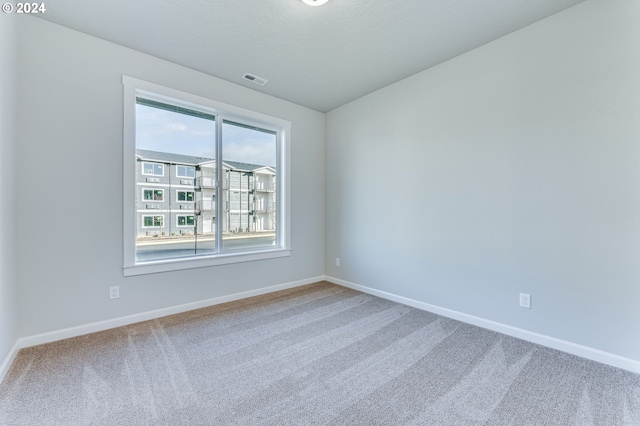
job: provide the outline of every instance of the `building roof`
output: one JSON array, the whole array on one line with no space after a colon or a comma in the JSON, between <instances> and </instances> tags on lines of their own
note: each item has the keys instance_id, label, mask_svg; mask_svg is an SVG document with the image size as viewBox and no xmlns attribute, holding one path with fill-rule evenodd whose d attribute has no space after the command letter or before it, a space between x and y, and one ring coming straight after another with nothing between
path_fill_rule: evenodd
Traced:
<instances>
[{"instance_id":1,"label":"building roof","mask_svg":"<svg viewBox=\"0 0 640 426\"><path fill-rule=\"evenodd\" d=\"M270 166L267 166L251 164L247 163L231 161L223 161L223 163L229 165L231 169L237 170L248 171L254 171L259 169L268 168L275 170L275 168Z\"/></svg>"},{"instance_id":2,"label":"building roof","mask_svg":"<svg viewBox=\"0 0 640 426\"><path fill-rule=\"evenodd\" d=\"M214 161L216 159L210 158L162 152L140 149L136 149L136 156L143 160L172 164L189 165L195 166ZM224 161L223 163L229 166L229 168L233 170L252 171L265 168L269 168L275 171L275 167L232 161Z\"/></svg>"},{"instance_id":3,"label":"building roof","mask_svg":"<svg viewBox=\"0 0 640 426\"><path fill-rule=\"evenodd\" d=\"M209 158L170 153L138 149L136 151L136 156L143 160L155 161L165 163L189 165L196 165L214 160Z\"/></svg>"}]
</instances>

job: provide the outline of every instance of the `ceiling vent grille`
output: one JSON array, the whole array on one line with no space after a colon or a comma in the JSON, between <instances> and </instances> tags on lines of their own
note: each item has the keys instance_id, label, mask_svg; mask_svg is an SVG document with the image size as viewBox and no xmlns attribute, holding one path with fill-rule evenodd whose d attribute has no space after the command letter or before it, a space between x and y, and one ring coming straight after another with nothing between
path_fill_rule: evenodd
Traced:
<instances>
[{"instance_id":1,"label":"ceiling vent grille","mask_svg":"<svg viewBox=\"0 0 640 426\"><path fill-rule=\"evenodd\" d=\"M245 73L243 76L243 79L250 81L258 85L263 86L269 82L266 79L253 75L249 73Z\"/></svg>"}]
</instances>

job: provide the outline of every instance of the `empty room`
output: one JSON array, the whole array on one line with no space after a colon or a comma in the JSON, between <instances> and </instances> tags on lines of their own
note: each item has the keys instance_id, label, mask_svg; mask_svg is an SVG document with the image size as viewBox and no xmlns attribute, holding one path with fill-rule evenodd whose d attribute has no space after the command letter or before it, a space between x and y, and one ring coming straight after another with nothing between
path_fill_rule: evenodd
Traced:
<instances>
[{"instance_id":1,"label":"empty room","mask_svg":"<svg viewBox=\"0 0 640 426\"><path fill-rule=\"evenodd\" d=\"M3 2L0 26L0 425L640 425L640 0L406 0L299 0L89 1L55 0L33 3Z\"/></svg>"}]
</instances>

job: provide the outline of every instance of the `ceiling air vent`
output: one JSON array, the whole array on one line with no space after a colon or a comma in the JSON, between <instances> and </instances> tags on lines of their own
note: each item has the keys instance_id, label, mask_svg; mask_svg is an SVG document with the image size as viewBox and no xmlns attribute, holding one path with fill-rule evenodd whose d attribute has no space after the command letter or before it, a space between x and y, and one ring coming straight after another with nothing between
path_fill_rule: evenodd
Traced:
<instances>
[{"instance_id":1,"label":"ceiling air vent","mask_svg":"<svg viewBox=\"0 0 640 426\"><path fill-rule=\"evenodd\" d=\"M265 79L248 73L243 74L243 79L250 81L261 86L263 86L269 82Z\"/></svg>"}]
</instances>

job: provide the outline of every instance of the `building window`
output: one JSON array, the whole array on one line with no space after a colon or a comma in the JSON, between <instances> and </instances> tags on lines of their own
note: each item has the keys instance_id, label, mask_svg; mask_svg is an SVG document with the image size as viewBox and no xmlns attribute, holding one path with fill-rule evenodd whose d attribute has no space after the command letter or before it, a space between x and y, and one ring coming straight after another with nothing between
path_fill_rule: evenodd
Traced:
<instances>
[{"instance_id":1,"label":"building window","mask_svg":"<svg viewBox=\"0 0 640 426\"><path fill-rule=\"evenodd\" d=\"M195 216L191 216L179 215L177 217L177 226L194 226L195 224Z\"/></svg>"},{"instance_id":2,"label":"building window","mask_svg":"<svg viewBox=\"0 0 640 426\"><path fill-rule=\"evenodd\" d=\"M163 190L151 189L143 189L143 198L146 202L151 200L156 201L164 201L164 192Z\"/></svg>"},{"instance_id":3,"label":"building window","mask_svg":"<svg viewBox=\"0 0 640 426\"><path fill-rule=\"evenodd\" d=\"M176 175L177 177L190 178L195 178L195 167L191 166L186 166L178 165L176 169Z\"/></svg>"},{"instance_id":4,"label":"building window","mask_svg":"<svg viewBox=\"0 0 640 426\"><path fill-rule=\"evenodd\" d=\"M125 108L124 151L124 193L125 239L124 262L125 275L133 275L290 256L289 239L289 122L212 100L123 76ZM166 223L163 215L149 215L149 208L169 215ZM166 190L177 195L165 199ZM163 189L149 188L154 182ZM162 201L162 204L148 204L149 201ZM158 229L151 236L149 228ZM146 242L153 236L153 245ZM188 183L192 190L183 189Z\"/></svg>"},{"instance_id":5,"label":"building window","mask_svg":"<svg viewBox=\"0 0 640 426\"><path fill-rule=\"evenodd\" d=\"M164 216L162 215L151 216L149 215L143 215L142 218L143 219L142 226L144 228L159 228L163 226L164 220Z\"/></svg>"},{"instance_id":6,"label":"building window","mask_svg":"<svg viewBox=\"0 0 640 426\"><path fill-rule=\"evenodd\" d=\"M142 170L143 168L142 175L164 176L164 165L162 164L143 162L142 165Z\"/></svg>"},{"instance_id":7,"label":"building window","mask_svg":"<svg viewBox=\"0 0 640 426\"><path fill-rule=\"evenodd\" d=\"M177 191L177 199L178 201L182 201L193 202L195 199L194 192L192 191Z\"/></svg>"}]
</instances>

